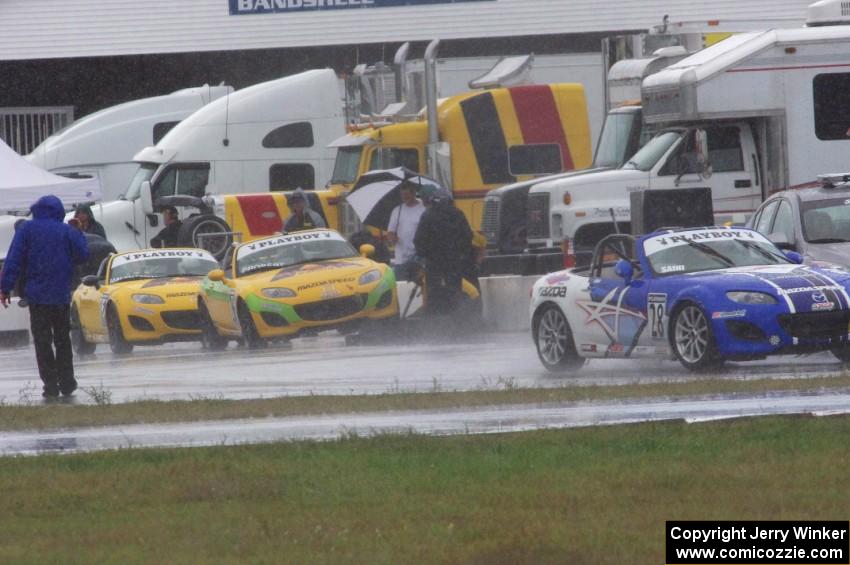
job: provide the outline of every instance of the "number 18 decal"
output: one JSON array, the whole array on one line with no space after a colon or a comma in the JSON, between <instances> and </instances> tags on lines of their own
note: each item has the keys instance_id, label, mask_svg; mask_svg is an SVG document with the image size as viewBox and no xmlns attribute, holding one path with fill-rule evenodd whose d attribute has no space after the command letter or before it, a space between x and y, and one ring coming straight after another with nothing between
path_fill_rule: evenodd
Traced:
<instances>
[{"instance_id":1,"label":"number 18 decal","mask_svg":"<svg viewBox=\"0 0 850 565\"><path fill-rule=\"evenodd\" d=\"M649 322L651 330L651 337L654 339L665 339L665 330L664 319L666 312L667 295L664 293L650 293L648 296L648 302L647 306Z\"/></svg>"}]
</instances>

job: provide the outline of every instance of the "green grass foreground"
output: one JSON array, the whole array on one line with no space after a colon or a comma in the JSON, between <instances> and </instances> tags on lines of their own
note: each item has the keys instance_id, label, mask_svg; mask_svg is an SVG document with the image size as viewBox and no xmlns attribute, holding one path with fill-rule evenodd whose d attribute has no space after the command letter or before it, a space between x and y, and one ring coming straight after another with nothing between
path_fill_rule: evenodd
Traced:
<instances>
[{"instance_id":1,"label":"green grass foreground","mask_svg":"<svg viewBox=\"0 0 850 565\"><path fill-rule=\"evenodd\" d=\"M93 454L0 459L0 563L359 563L586 564L663 563L664 523L667 519L714 520L846 520L850 504L849 417L773 417L699 424L663 423L498 435L445 437L395 436L327 442L167 450L129 450Z\"/></svg>"},{"instance_id":2,"label":"green grass foreground","mask_svg":"<svg viewBox=\"0 0 850 565\"><path fill-rule=\"evenodd\" d=\"M435 410L493 405L596 401L649 397L678 397L704 395L793 391L808 393L845 390L850 386L850 374L840 373L812 378L736 380L714 376L694 381L601 386L585 386L571 385L549 388L518 388L512 379L501 379L491 386L500 390L441 391L438 382L432 392L408 393L393 391L378 395L298 396L243 400L202 398L186 401L164 401L148 400L112 405L108 388L92 389L91 393L78 391L78 395L90 394L99 404L66 404L62 403L13 405L0 403L0 430L54 429L150 423L190 422L194 421L400 410Z\"/></svg>"}]
</instances>

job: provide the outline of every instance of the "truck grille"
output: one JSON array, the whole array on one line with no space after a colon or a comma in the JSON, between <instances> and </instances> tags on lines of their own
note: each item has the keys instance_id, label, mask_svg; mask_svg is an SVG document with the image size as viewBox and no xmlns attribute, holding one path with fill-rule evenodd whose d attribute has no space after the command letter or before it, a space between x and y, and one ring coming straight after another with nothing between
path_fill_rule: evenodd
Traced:
<instances>
[{"instance_id":1,"label":"truck grille","mask_svg":"<svg viewBox=\"0 0 850 565\"><path fill-rule=\"evenodd\" d=\"M549 225L549 193L535 193L529 194L527 203L528 209L527 236L529 239L536 238L547 238L550 236Z\"/></svg>"},{"instance_id":2,"label":"truck grille","mask_svg":"<svg viewBox=\"0 0 850 565\"><path fill-rule=\"evenodd\" d=\"M807 339L846 338L848 334L848 323L850 323L850 311L843 311L784 314L777 316L780 325L791 337Z\"/></svg>"},{"instance_id":3,"label":"truck grille","mask_svg":"<svg viewBox=\"0 0 850 565\"><path fill-rule=\"evenodd\" d=\"M365 303L364 298L359 295L353 296L331 299L299 305L295 306L296 312L302 320L309 321L329 321L344 318L352 315L360 311L363 307Z\"/></svg>"},{"instance_id":4,"label":"truck grille","mask_svg":"<svg viewBox=\"0 0 850 565\"><path fill-rule=\"evenodd\" d=\"M184 311L168 311L160 313L165 324L173 328L187 330L196 329L200 329L201 325L201 321L198 312L195 310L188 310Z\"/></svg>"},{"instance_id":5,"label":"truck grille","mask_svg":"<svg viewBox=\"0 0 850 565\"><path fill-rule=\"evenodd\" d=\"M498 243L499 220L499 210L501 199L494 197L486 197L484 204L484 208L481 226L481 230L486 238L488 245L494 245Z\"/></svg>"}]
</instances>

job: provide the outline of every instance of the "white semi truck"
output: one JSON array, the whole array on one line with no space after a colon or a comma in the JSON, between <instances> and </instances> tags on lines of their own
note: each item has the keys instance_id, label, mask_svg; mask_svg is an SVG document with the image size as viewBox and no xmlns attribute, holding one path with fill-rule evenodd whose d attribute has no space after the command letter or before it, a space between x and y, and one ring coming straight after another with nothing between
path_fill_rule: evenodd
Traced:
<instances>
[{"instance_id":1,"label":"white semi truck","mask_svg":"<svg viewBox=\"0 0 850 565\"><path fill-rule=\"evenodd\" d=\"M619 169L538 184L530 190L528 204L528 242L534 248L563 247L587 254L601 237L616 230L614 222L628 229L631 191L710 187L716 223L743 222L767 194L790 187L800 187L815 182L818 173L843 167L850 147L850 107L844 94L850 86L850 26L838 0L827 0L810 6L808 27L737 34L643 79L641 99L645 122L659 128L659 133Z\"/></svg>"},{"instance_id":2,"label":"white semi truck","mask_svg":"<svg viewBox=\"0 0 850 565\"><path fill-rule=\"evenodd\" d=\"M205 86L182 89L169 94L131 101L107 108L80 118L67 127L49 137L26 156L31 163L56 174L72 177L90 177L99 179L104 201L114 200L123 194L139 166L133 159L136 153L145 147L156 144L171 128L203 106L232 92L232 86Z\"/></svg>"}]
</instances>

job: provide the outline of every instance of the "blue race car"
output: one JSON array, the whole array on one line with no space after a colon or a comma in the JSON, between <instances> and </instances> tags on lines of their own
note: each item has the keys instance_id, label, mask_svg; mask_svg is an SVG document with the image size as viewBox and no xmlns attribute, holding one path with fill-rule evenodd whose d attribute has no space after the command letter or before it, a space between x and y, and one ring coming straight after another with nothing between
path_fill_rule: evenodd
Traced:
<instances>
[{"instance_id":1,"label":"blue race car","mask_svg":"<svg viewBox=\"0 0 850 565\"><path fill-rule=\"evenodd\" d=\"M641 357L674 358L690 370L711 369L726 360L753 360L776 354L829 350L841 361L850 363L850 271L842 267L813 267L801 265L801 256L793 252L784 253L762 235L748 228L711 227L690 229L664 230L640 237L618 234L605 237L597 247L590 267L571 269L544 276L533 286L531 304L532 334L542 363L551 371L578 369L588 357Z\"/></svg>"}]
</instances>

